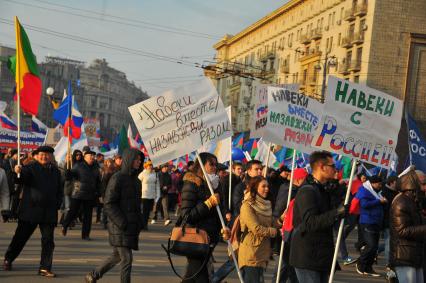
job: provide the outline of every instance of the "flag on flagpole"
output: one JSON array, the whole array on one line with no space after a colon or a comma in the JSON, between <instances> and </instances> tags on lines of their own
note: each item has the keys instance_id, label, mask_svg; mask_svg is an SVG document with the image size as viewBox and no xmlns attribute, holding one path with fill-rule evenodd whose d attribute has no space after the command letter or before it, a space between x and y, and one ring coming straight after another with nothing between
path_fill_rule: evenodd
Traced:
<instances>
[{"instance_id":1,"label":"flag on flagpole","mask_svg":"<svg viewBox=\"0 0 426 283\"><path fill-rule=\"evenodd\" d=\"M0 113L0 123L1 127L6 129L13 130L17 131L17 126L15 122L6 115L5 113L1 112Z\"/></svg>"},{"instance_id":2,"label":"flag on flagpole","mask_svg":"<svg viewBox=\"0 0 426 283\"><path fill-rule=\"evenodd\" d=\"M139 149L139 145L133 137L132 128L131 130L131 126L129 123L128 128L127 135L129 146L132 148Z\"/></svg>"},{"instance_id":3,"label":"flag on flagpole","mask_svg":"<svg viewBox=\"0 0 426 283\"><path fill-rule=\"evenodd\" d=\"M416 169L422 171L426 173L426 142L419 129L415 121L407 111L405 111L406 115L406 119L408 131L410 165L415 165Z\"/></svg>"},{"instance_id":4,"label":"flag on flagpole","mask_svg":"<svg viewBox=\"0 0 426 283\"><path fill-rule=\"evenodd\" d=\"M118 142L118 153L121 154L122 154L124 150L129 148L129 142L127 134L128 136L128 134L126 130L124 124L121 128L119 135Z\"/></svg>"},{"instance_id":5,"label":"flag on flagpole","mask_svg":"<svg viewBox=\"0 0 426 283\"><path fill-rule=\"evenodd\" d=\"M29 39L24 29L20 23L17 17L15 17L16 47L16 55L9 58L8 63L8 67L15 76L16 88L16 92L20 97L20 106L24 112L34 115L37 115L42 92L42 84L35 55L33 53ZM14 100L17 100L16 95Z\"/></svg>"},{"instance_id":6,"label":"flag on flagpole","mask_svg":"<svg viewBox=\"0 0 426 283\"><path fill-rule=\"evenodd\" d=\"M241 133L233 140L232 145L234 147L242 149L243 146L244 134L245 133Z\"/></svg>"},{"instance_id":7,"label":"flag on flagpole","mask_svg":"<svg viewBox=\"0 0 426 283\"><path fill-rule=\"evenodd\" d=\"M48 130L48 127L41 121L35 116L33 114L32 118L31 131L39 133L46 134Z\"/></svg>"},{"instance_id":8,"label":"flag on flagpole","mask_svg":"<svg viewBox=\"0 0 426 283\"><path fill-rule=\"evenodd\" d=\"M81 126L83 122L83 118L82 115L78 109L77 105L73 97L72 92L71 81L69 81L68 86L68 90L67 95L64 99L59 107L54 111L53 116L55 120L59 123L64 126L64 135L68 136L68 126L70 129L70 134L69 139L72 140L72 138L79 139L81 135Z\"/></svg>"}]
</instances>

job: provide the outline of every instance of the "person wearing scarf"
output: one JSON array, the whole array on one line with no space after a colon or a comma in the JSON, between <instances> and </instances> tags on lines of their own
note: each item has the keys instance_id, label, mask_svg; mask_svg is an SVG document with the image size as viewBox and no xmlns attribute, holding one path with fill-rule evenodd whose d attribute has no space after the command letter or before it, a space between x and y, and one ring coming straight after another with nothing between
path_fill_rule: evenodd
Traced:
<instances>
[{"instance_id":1,"label":"person wearing scarf","mask_svg":"<svg viewBox=\"0 0 426 283\"><path fill-rule=\"evenodd\" d=\"M277 235L277 229L273 226L271 202L267 199L269 191L268 183L264 177L260 176L256 176L249 180L240 211L241 239L238 254L238 260L242 275L245 283L257 282L264 283L264 270L266 269L271 253L270 239Z\"/></svg>"}]
</instances>

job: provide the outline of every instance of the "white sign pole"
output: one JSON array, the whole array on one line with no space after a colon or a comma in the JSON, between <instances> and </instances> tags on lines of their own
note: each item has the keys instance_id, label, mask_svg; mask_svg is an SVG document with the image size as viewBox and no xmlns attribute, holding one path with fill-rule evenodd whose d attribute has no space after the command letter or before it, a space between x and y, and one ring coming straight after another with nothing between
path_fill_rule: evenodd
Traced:
<instances>
[{"instance_id":1,"label":"white sign pole","mask_svg":"<svg viewBox=\"0 0 426 283\"><path fill-rule=\"evenodd\" d=\"M289 186L289 190L287 200L286 209L286 211L288 207L291 200L291 195L293 184L293 179L295 166L296 154L297 150L293 149L293 153L291 171L290 182ZM282 263L283 254L284 250L284 235L283 235L281 244L279 261L278 266L276 283L279 283L280 279L280 275Z\"/></svg>"},{"instance_id":2,"label":"white sign pole","mask_svg":"<svg viewBox=\"0 0 426 283\"><path fill-rule=\"evenodd\" d=\"M264 178L268 177L267 176L267 174L269 162L271 150L271 146L272 144L270 141L268 144L268 149L266 161L266 164L264 172Z\"/></svg>"},{"instance_id":3,"label":"white sign pole","mask_svg":"<svg viewBox=\"0 0 426 283\"><path fill-rule=\"evenodd\" d=\"M340 242L342 237L344 224L344 217L340 222L338 233L336 241L336 246L335 248L333 260L329 278L329 283L332 283L334 278L335 271ZM353 177L355 174L357 159L353 159L352 162L351 174L350 177L347 190L345 199L344 204L347 205L349 201L350 194L352 185Z\"/></svg>"},{"instance_id":4,"label":"white sign pole","mask_svg":"<svg viewBox=\"0 0 426 283\"><path fill-rule=\"evenodd\" d=\"M230 240L229 239L227 240L228 248L231 252L232 256L237 272L239 279L241 283L244 283L242 276L242 275L238 266L238 262L236 258L235 253L232 247ZM211 195L214 195L214 191L211 184L204 166L197 150L197 159L199 163L205 177L208 187L210 191ZM219 205L217 205L216 208L222 227L223 230L227 229L223 218L222 215Z\"/></svg>"}]
</instances>

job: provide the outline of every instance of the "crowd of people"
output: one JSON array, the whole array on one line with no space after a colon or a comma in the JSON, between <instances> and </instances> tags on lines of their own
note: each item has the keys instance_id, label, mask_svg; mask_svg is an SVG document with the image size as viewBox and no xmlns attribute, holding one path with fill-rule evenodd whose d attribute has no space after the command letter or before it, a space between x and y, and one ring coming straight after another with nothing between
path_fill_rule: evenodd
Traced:
<instances>
[{"instance_id":1,"label":"crowd of people","mask_svg":"<svg viewBox=\"0 0 426 283\"><path fill-rule=\"evenodd\" d=\"M373 269L379 254L383 252L387 269L386 278L391 282L424 282L426 240L426 178L424 172L412 169L400 177L379 175L367 176L367 172L361 171L350 184L341 178L331 154L321 151L310 154L310 169L296 168L292 172L285 165L277 170L264 168L261 161L251 160L246 163L232 162L232 169L220 163L212 153L200 153L198 160L178 169L166 163L157 168L137 149L128 149L110 160L86 147L81 151L76 150L62 162L56 163L52 147L42 146L20 158L16 149L10 149L0 163L0 208L3 221L17 221L16 231L4 255L3 270L10 271L14 262L37 227L41 234L41 257L38 271L41 276L55 277L52 267L55 227L59 225L63 236L71 229L75 229L77 223L81 223L81 239L89 241L94 210L98 221L108 232L112 255L86 275L85 282L96 282L115 265L120 264L121 282L130 282L132 265L132 250L138 250L140 232L159 222L168 227L175 220L174 226L185 224L206 231L212 252L219 242L230 239L237 243L238 266L245 283L265 282L265 270L272 259L282 262L280 270L275 270L272 281L286 282L317 283L328 282L335 248L335 241L340 221L344 218L339 263L352 266L361 276L370 277L382 276ZM188 257L183 283L221 282L236 269L232 256L215 271L210 253L208 258ZM349 255L346 241L351 232L357 233L356 254ZM216 207L219 207L227 226L222 226ZM351 184L349 203L344 203L346 191ZM283 233L281 227L290 223L291 228ZM209 192L209 182L215 194Z\"/></svg>"}]
</instances>

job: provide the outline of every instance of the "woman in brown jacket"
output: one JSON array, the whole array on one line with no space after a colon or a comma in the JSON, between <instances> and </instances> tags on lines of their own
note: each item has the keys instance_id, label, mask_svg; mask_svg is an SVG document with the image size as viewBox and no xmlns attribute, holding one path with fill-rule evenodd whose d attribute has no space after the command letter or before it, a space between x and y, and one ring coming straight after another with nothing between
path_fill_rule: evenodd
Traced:
<instances>
[{"instance_id":1,"label":"woman in brown jacket","mask_svg":"<svg viewBox=\"0 0 426 283\"><path fill-rule=\"evenodd\" d=\"M248 183L240 213L240 223L242 232L238 255L239 266L245 283L250 283L255 282L260 283L264 282L264 278L263 274L271 254L270 238L274 238L277 233L277 229L273 227L272 212L271 202L267 199L269 191L268 183L265 178L258 176L251 179Z\"/></svg>"},{"instance_id":2,"label":"woman in brown jacket","mask_svg":"<svg viewBox=\"0 0 426 283\"><path fill-rule=\"evenodd\" d=\"M397 183L397 188L401 193L396 196L392 203L390 211L390 264L395 268L399 282L410 283L420 283L424 282L423 274L424 248L424 242L426 238L426 225L422 223L421 208L421 202L424 194L421 190L420 180L413 169L400 178Z\"/></svg>"}]
</instances>

